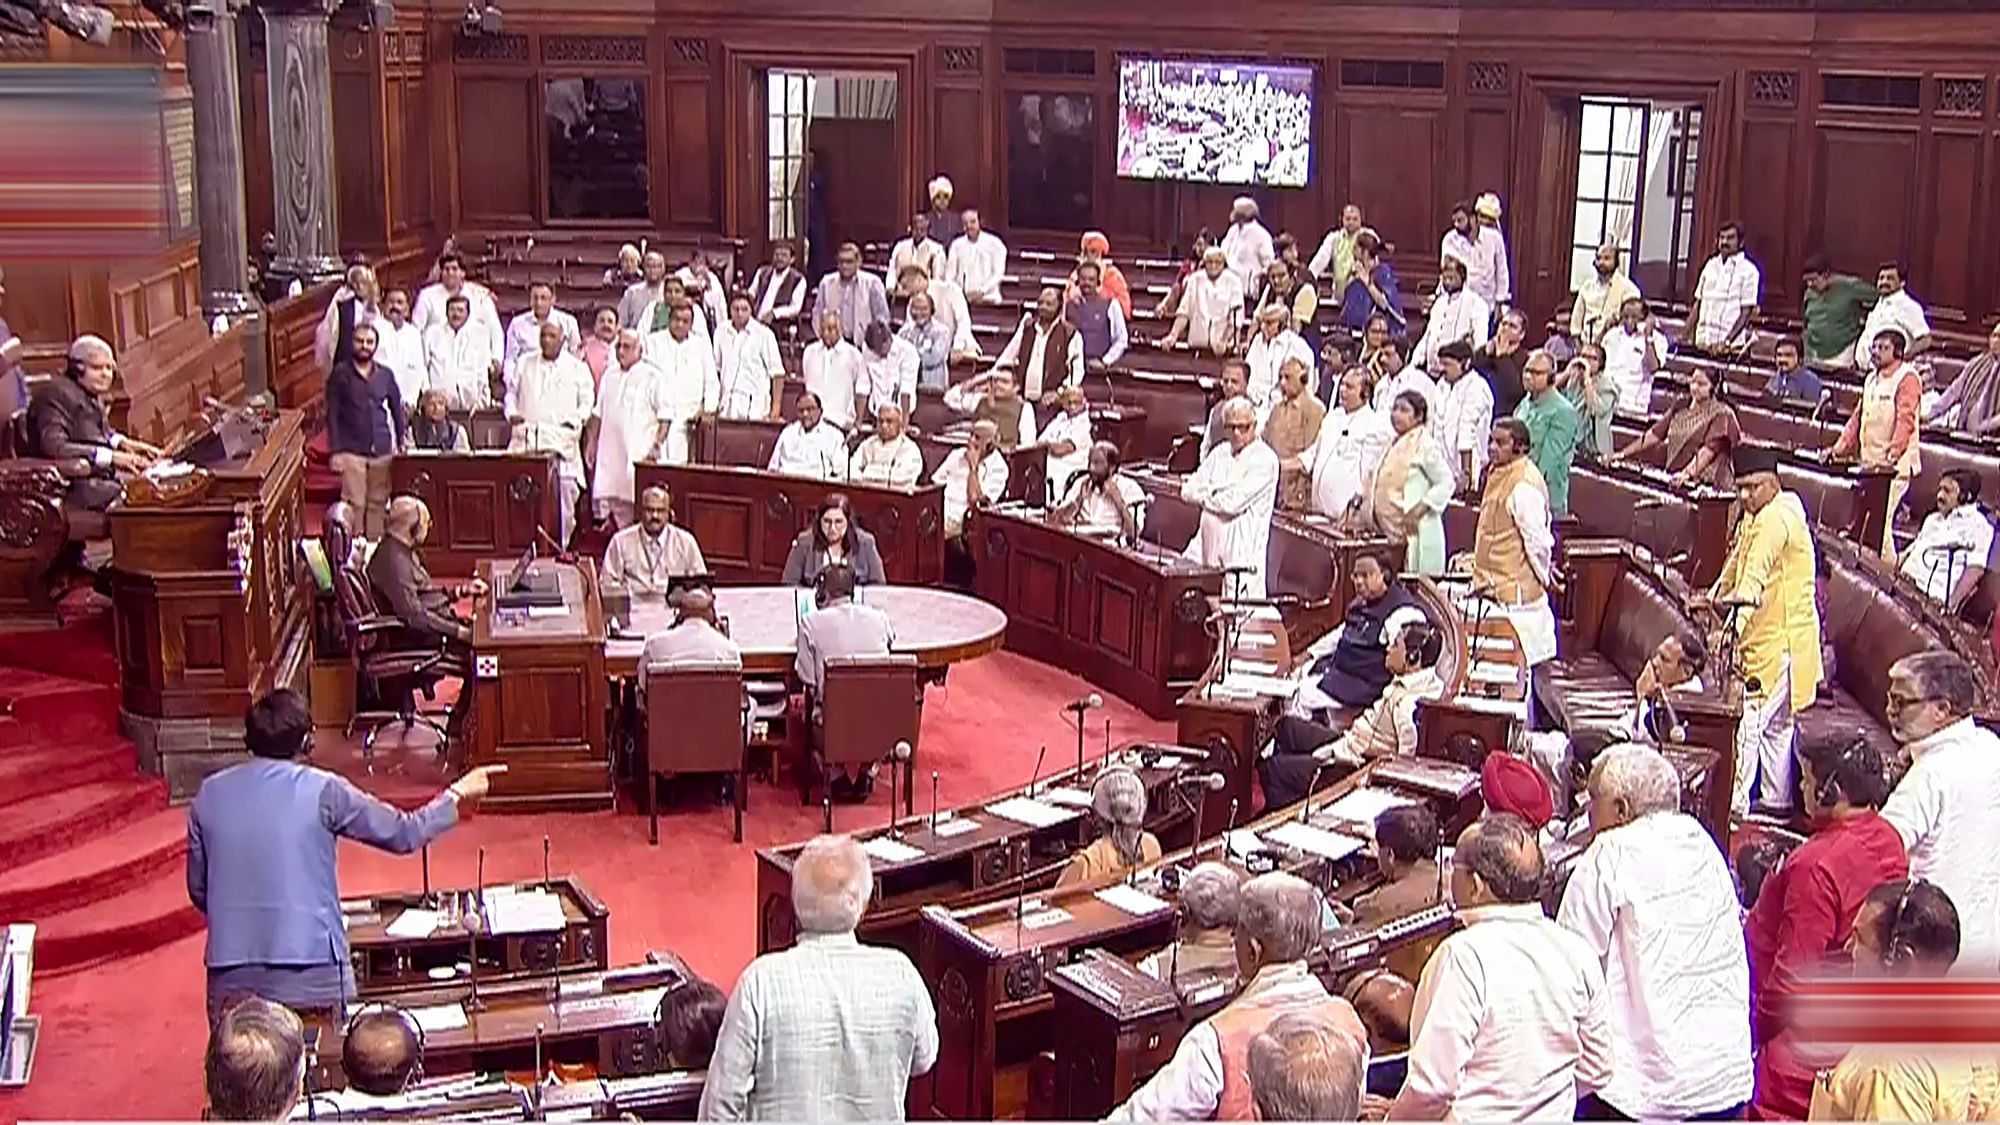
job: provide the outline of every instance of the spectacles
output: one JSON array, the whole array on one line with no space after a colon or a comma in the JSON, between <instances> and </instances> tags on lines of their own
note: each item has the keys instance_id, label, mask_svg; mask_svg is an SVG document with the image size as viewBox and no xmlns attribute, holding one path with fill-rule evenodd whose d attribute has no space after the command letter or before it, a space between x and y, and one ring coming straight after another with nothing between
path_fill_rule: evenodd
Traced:
<instances>
[{"instance_id":1,"label":"spectacles","mask_svg":"<svg viewBox=\"0 0 2000 1125\"><path fill-rule=\"evenodd\" d=\"M1905 696L1892 690L1886 694L1886 707L1892 713L1899 713L1913 707L1940 701L1938 697L1926 696Z\"/></svg>"},{"instance_id":2,"label":"spectacles","mask_svg":"<svg viewBox=\"0 0 2000 1125\"><path fill-rule=\"evenodd\" d=\"M1255 422L1230 422L1224 424L1224 429L1231 431L1250 431L1255 429Z\"/></svg>"}]
</instances>

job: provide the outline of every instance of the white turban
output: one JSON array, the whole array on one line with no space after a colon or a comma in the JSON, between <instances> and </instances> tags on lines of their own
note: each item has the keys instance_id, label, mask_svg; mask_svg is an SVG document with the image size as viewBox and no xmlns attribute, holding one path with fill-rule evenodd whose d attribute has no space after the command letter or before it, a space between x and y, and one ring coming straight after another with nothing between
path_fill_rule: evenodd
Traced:
<instances>
[{"instance_id":1,"label":"white turban","mask_svg":"<svg viewBox=\"0 0 2000 1125\"><path fill-rule=\"evenodd\" d=\"M1497 194L1489 192L1480 195L1475 202L1475 213L1490 221L1496 221L1502 216L1502 204Z\"/></svg>"},{"instance_id":2,"label":"white turban","mask_svg":"<svg viewBox=\"0 0 2000 1125\"><path fill-rule=\"evenodd\" d=\"M1232 203L1232 210L1249 212L1255 215L1259 210L1258 203L1251 197L1247 196L1237 196Z\"/></svg>"},{"instance_id":3,"label":"white turban","mask_svg":"<svg viewBox=\"0 0 2000 1125\"><path fill-rule=\"evenodd\" d=\"M949 197L954 194L953 184L947 176L939 175L931 180L928 185L928 195L933 198L942 195Z\"/></svg>"}]
</instances>

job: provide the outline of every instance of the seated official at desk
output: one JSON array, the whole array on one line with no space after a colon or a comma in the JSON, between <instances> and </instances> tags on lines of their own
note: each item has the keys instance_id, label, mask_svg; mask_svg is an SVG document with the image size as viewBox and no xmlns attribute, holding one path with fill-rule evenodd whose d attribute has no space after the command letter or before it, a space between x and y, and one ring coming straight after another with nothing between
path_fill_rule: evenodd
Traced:
<instances>
[{"instance_id":1,"label":"seated official at desk","mask_svg":"<svg viewBox=\"0 0 2000 1125\"><path fill-rule=\"evenodd\" d=\"M293 1115L303 1098L307 1064L303 1026L298 1016L285 1006L250 995L229 1007L213 1025L203 1061L207 1103L203 1117L213 1121L282 1121Z\"/></svg>"},{"instance_id":2,"label":"seated official at desk","mask_svg":"<svg viewBox=\"0 0 2000 1125\"><path fill-rule=\"evenodd\" d=\"M293 1111L292 1120L308 1120L331 1110L346 1115L361 1115L424 1100L405 1098L422 1075L423 1032L413 1016L403 1008L388 1004L369 1004L355 1014L348 1023L341 1045L341 1068L349 1087L344 1090L312 1094Z\"/></svg>"},{"instance_id":3,"label":"seated official at desk","mask_svg":"<svg viewBox=\"0 0 2000 1125\"><path fill-rule=\"evenodd\" d=\"M767 467L770 472L828 480L843 480L848 462L846 435L839 427L824 421L819 396L809 391L801 394L796 402L797 418L781 431L775 444Z\"/></svg>"},{"instance_id":4,"label":"seated official at desk","mask_svg":"<svg viewBox=\"0 0 2000 1125\"><path fill-rule=\"evenodd\" d=\"M826 568L835 564L851 567L857 585L885 584L887 580L875 538L855 523L850 502L845 493L827 493L821 501L812 527L799 533L792 545L785 564L781 580L784 585L806 587L815 585Z\"/></svg>"},{"instance_id":5,"label":"seated official at desk","mask_svg":"<svg viewBox=\"0 0 2000 1125\"><path fill-rule=\"evenodd\" d=\"M1050 396L1055 409L1040 433L1039 442L1045 449L1045 486L1050 496L1031 496L1026 498L1037 507L1061 497L1068 482L1087 467L1088 452L1093 442L1094 431L1087 398L1080 388L1064 386Z\"/></svg>"},{"instance_id":6,"label":"seated official at desk","mask_svg":"<svg viewBox=\"0 0 2000 1125\"><path fill-rule=\"evenodd\" d=\"M666 669L676 665L706 665L741 668L741 650L734 640L722 631L716 612L714 594L704 587L683 590L674 601L675 617L669 628L647 636L637 670L642 691L650 669Z\"/></svg>"},{"instance_id":7,"label":"seated official at desk","mask_svg":"<svg viewBox=\"0 0 2000 1125\"><path fill-rule=\"evenodd\" d=\"M1100 772L1091 789L1091 813L1099 833L1092 843L1073 854L1056 881L1057 888L1084 884L1123 874L1159 859L1162 849L1155 835L1143 829L1148 803L1145 787L1137 773L1128 768L1114 766Z\"/></svg>"},{"instance_id":8,"label":"seated official at desk","mask_svg":"<svg viewBox=\"0 0 2000 1125\"><path fill-rule=\"evenodd\" d=\"M848 463L848 478L855 482L906 488L914 487L920 482L923 471L923 453L907 433L907 414L902 406L892 402L877 409L875 432L857 445Z\"/></svg>"},{"instance_id":9,"label":"seated official at desk","mask_svg":"<svg viewBox=\"0 0 2000 1125\"><path fill-rule=\"evenodd\" d=\"M1139 971L1182 989L1193 979L1215 976L1233 980L1238 970L1234 933L1242 876L1234 867L1212 861L1199 864L1182 879L1178 899L1181 922L1179 939L1138 962Z\"/></svg>"},{"instance_id":10,"label":"seated official at desk","mask_svg":"<svg viewBox=\"0 0 2000 1125\"><path fill-rule=\"evenodd\" d=\"M47 380L35 391L27 410L27 425L33 456L54 460L81 459L89 463L89 475L69 480L65 502L100 513L123 494L120 474L138 473L149 467L163 453L159 448L113 430L104 397L111 390L118 368L110 345L97 336L85 335L70 345L64 375Z\"/></svg>"},{"instance_id":11,"label":"seated official at desk","mask_svg":"<svg viewBox=\"0 0 2000 1125\"><path fill-rule=\"evenodd\" d=\"M976 422L984 420L992 421L997 428L997 442L1000 448L1008 451L1035 443L1037 431L1034 409L1019 393L1013 372L1009 369L997 368L983 375L954 384L944 393L945 406L969 416Z\"/></svg>"},{"instance_id":12,"label":"seated official at desk","mask_svg":"<svg viewBox=\"0 0 2000 1125\"><path fill-rule=\"evenodd\" d=\"M1189 1029L1169 1062L1106 1119L1132 1121L1189 1120L1251 1120L1254 1112L1246 1069L1249 1042L1281 1017L1294 1014L1313 1018L1365 1048L1367 1033L1350 1003L1330 994L1311 970L1306 958L1321 946L1323 893L1292 874L1274 873L1251 878L1240 890L1235 940L1246 985L1226 1007Z\"/></svg>"},{"instance_id":13,"label":"seated official at desk","mask_svg":"<svg viewBox=\"0 0 2000 1125\"><path fill-rule=\"evenodd\" d=\"M407 643L439 646L443 656L427 669L430 676L468 678L472 666L471 623L457 614L453 604L463 597L484 598L487 584L478 579L441 589L433 583L419 552L432 526L428 507L416 497L404 495L390 500L383 539L371 551L364 571L376 605L401 622ZM473 692L462 689L448 717L446 731L453 736L459 732Z\"/></svg>"},{"instance_id":14,"label":"seated official at desk","mask_svg":"<svg viewBox=\"0 0 2000 1125\"><path fill-rule=\"evenodd\" d=\"M1315 777L1333 761L1357 766L1367 759L1414 754L1417 744L1416 711L1420 699L1438 699L1445 688L1434 667L1442 650L1442 636L1429 622L1406 623L1386 653L1385 663L1394 678L1380 698L1360 713L1344 732L1296 715L1283 716L1276 725L1273 752L1258 764L1267 808L1276 809L1306 797Z\"/></svg>"},{"instance_id":15,"label":"seated official at desk","mask_svg":"<svg viewBox=\"0 0 2000 1125\"><path fill-rule=\"evenodd\" d=\"M1964 468L1947 469L1937 485L1935 508L1925 518L1914 541L1900 555L1892 548L1886 559L1929 596L1955 614L1983 579L1995 536L1994 525L1978 504L1982 484L1977 474Z\"/></svg>"},{"instance_id":16,"label":"seated official at desk","mask_svg":"<svg viewBox=\"0 0 2000 1125\"><path fill-rule=\"evenodd\" d=\"M848 656L880 656L890 654L894 641L894 630L886 612L856 600L856 571L845 562L826 565L818 575L815 608L800 620L795 669L807 693L809 718L817 726L822 720L820 700L824 689L826 660ZM872 791L875 767L871 762L851 779L844 768L827 783L830 796L839 801L865 801Z\"/></svg>"},{"instance_id":17,"label":"seated official at desk","mask_svg":"<svg viewBox=\"0 0 2000 1125\"><path fill-rule=\"evenodd\" d=\"M443 453L466 454L471 452L469 441L465 428L449 417L447 398L443 392L435 389L426 389L419 394L408 430L410 450Z\"/></svg>"},{"instance_id":18,"label":"seated official at desk","mask_svg":"<svg viewBox=\"0 0 2000 1125\"><path fill-rule=\"evenodd\" d=\"M633 595L664 596L673 577L705 573L707 569L699 545L692 533L671 523L671 496L666 486L652 485L640 495L638 523L614 533L606 549L603 578L606 583L624 586Z\"/></svg>"},{"instance_id":19,"label":"seated official at desk","mask_svg":"<svg viewBox=\"0 0 2000 1125\"><path fill-rule=\"evenodd\" d=\"M1118 446L1111 441L1099 441L1090 446L1087 470L1069 482L1060 504L1049 513L1050 524L1086 533L1116 532L1127 541L1137 540L1140 527L1139 509L1147 495L1138 483L1118 470L1122 459Z\"/></svg>"},{"instance_id":20,"label":"seated official at desk","mask_svg":"<svg viewBox=\"0 0 2000 1125\"><path fill-rule=\"evenodd\" d=\"M1331 635L1332 651L1314 664L1311 672L1319 678L1302 689L1293 710L1310 718L1318 712L1366 706L1378 699L1392 678L1384 660L1390 643L1405 624L1427 620L1398 576L1394 552L1386 549L1367 549L1357 553L1349 570L1357 595L1347 608L1343 624Z\"/></svg>"},{"instance_id":21,"label":"seated official at desk","mask_svg":"<svg viewBox=\"0 0 2000 1125\"><path fill-rule=\"evenodd\" d=\"M998 448L999 429L994 421L983 419L974 423L966 444L948 454L932 474L932 482L943 485L944 526L947 537L956 538L963 534L966 515L972 508L989 506L1003 497L1009 476L1007 457Z\"/></svg>"}]
</instances>

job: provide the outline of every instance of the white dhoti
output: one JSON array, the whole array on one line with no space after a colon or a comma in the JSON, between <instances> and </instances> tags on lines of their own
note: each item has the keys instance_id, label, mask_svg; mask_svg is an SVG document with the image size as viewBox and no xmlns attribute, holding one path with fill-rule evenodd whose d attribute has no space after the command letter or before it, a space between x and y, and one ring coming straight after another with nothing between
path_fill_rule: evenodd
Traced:
<instances>
[{"instance_id":1,"label":"white dhoti","mask_svg":"<svg viewBox=\"0 0 2000 1125\"><path fill-rule=\"evenodd\" d=\"M694 418L669 418L662 421L663 438L662 447L662 460L664 464L683 465L691 461L691 436Z\"/></svg>"},{"instance_id":2,"label":"white dhoti","mask_svg":"<svg viewBox=\"0 0 2000 1125\"><path fill-rule=\"evenodd\" d=\"M1732 814L1740 819L1749 811L1752 785L1755 781L1760 805L1778 808L1793 808L1795 716L1791 706L1791 660L1786 656L1777 677L1762 702L1745 701L1736 736L1737 757L1732 795Z\"/></svg>"}]
</instances>

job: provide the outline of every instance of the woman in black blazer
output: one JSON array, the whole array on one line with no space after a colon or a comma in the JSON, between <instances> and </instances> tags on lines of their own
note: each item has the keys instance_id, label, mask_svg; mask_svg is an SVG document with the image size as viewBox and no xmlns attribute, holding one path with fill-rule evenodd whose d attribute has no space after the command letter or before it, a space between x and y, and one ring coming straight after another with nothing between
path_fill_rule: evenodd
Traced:
<instances>
[{"instance_id":1,"label":"woman in black blazer","mask_svg":"<svg viewBox=\"0 0 2000 1125\"><path fill-rule=\"evenodd\" d=\"M874 536L854 524L849 498L838 492L828 494L819 507L814 526L795 537L783 571L782 581L789 586L812 587L822 570L831 563L844 562L852 568L858 584L885 584L887 580Z\"/></svg>"}]
</instances>

